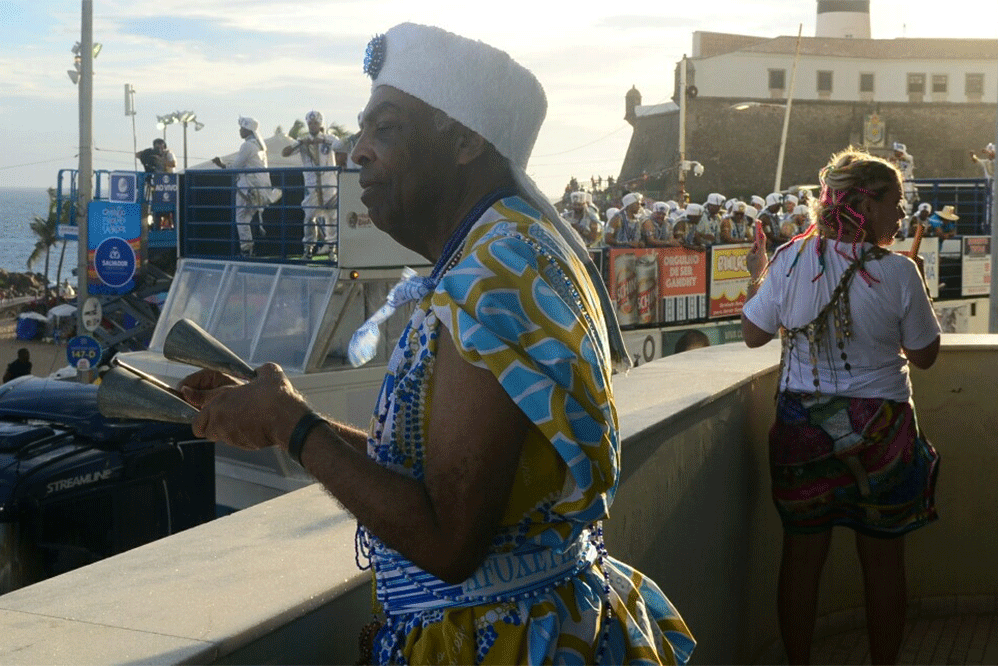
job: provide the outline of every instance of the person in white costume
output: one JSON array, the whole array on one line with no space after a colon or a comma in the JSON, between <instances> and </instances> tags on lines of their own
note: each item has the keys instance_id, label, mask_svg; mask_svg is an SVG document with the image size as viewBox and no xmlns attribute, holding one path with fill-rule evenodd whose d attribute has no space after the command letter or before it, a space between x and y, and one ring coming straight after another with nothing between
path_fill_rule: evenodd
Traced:
<instances>
[{"instance_id":1,"label":"person in white costume","mask_svg":"<svg viewBox=\"0 0 998 666\"><path fill-rule=\"evenodd\" d=\"M258 229L261 236L267 234L261 218L264 208L280 199L281 191L272 187L269 173L262 171L249 171L239 174L236 180L236 204L235 223L242 255L249 256L253 254L254 245L252 225L255 216L260 215ZM266 169L268 165L266 145L259 133L259 123L251 117L240 117L238 121L240 130L240 135L244 140L237 155L231 162L225 163L218 157L213 158L213 163L224 169Z\"/></svg>"},{"instance_id":2,"label":"person in white costume","mask_svg":"<svg viewBox=\"0 0 998 666\"><path fill-rule=\"evenodd\" d=\"M338 238L337 202L338 198L337 171L316 169L337 166L336 153L343 153L342 140L325 132L322 112L311 110L305 117L309 133L300 135L295 143L282 149L282 156L287 157L298 151L304 168L303 175L306 191L302 204L304 214L303 231L303 254L307 258L317 255L335 255L335 248ZM319 235L320 229L322 233L321 246Z\"/></svg>"}]
</instances>

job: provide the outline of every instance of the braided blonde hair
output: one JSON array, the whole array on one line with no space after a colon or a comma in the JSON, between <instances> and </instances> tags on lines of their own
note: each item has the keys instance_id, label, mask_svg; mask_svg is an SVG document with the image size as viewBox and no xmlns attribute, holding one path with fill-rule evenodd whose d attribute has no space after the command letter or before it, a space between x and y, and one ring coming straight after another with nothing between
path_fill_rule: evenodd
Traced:
<instances>
[{"instance_id":1,"label":"braided blonde hair","mask_svg":"<svg viewBox=\"0 0 998 666\"><path fill-rule=\"evenodd\" d=\"M820 196L810 202L810 212L816 233L826 238L855 243L868 239L875 243L872 234L864 228L866 220L857 210L862 199L868 196L878 199L886 194L893 183L901 189L902 175L895 165L881 158L874 156L863 150L852 146L832 156L827 166L820 171L819 177L822 188Z\"/></svg>"}]
</instances>

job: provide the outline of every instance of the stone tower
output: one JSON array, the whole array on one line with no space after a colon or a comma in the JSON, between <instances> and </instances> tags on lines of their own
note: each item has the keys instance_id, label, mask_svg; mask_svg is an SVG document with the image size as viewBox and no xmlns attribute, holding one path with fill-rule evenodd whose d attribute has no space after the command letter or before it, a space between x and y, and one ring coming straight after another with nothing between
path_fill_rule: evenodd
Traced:
<instances>
[{"instance_id":1,"label":"stone tower","mask_svg":"<svg viewBox=\"0 0 998 666\"><path fill-rule=\"evenodd\" d=\"M869 0L817 0L816 38L844 38L871 39Z\"/></svg>"}]
</instances>

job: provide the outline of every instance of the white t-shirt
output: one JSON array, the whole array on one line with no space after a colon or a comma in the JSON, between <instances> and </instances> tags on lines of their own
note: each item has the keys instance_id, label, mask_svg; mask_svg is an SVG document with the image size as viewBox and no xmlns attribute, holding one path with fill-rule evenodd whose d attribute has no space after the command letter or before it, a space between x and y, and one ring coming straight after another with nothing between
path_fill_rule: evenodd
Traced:
<instances>
[{"instance_id":1,"label":"white t-shirt","mask_svg":"<svg viewBox=\"0 0 998 666\"><path fill-rule=\"evenodd\" d=\"M869 285L858 270L854 275L849 286L849 302L852 336L845 341L846 360L842 359L836 341L833 322L829 322L829 330L818 355L819 389L823 395L888 399L904 403L911 397L908 363L900 348L918 350L929 346L941 332L916 265L910 258L892 252L878 260L870 258L865 263L866 272L876 281ZM834 250L836 246L851 258L852 244L827 242L824 252L826 271L816 282L811 281L821 270L815 247L816 242L813 238L803 249L795 266L790 268L802 245L800 240L788 245L772 259L766 278L757 294L744 305L743 314L760 329L775 335L781 326L790 329L807 325L831 299L831 295L851 261ZM809 347L805 335L796 335L781 378L780 389L812 393L815 389ZM868 253L873 246L862 244Z\"/></svg>"}]
</instances>

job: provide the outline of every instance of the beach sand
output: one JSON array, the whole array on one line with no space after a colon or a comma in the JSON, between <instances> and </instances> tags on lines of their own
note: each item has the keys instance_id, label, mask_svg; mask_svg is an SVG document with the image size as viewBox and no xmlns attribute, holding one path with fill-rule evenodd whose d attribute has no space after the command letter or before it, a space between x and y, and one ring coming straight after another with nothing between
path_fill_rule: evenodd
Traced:
<instances>
[{"instance_id":1,"label":"beach sand","mask_svg":"<svg viewBox=\"0 0 998 666\"><path fill-rule=\"evenodd\" d=\"M32 366L32 374L39 377L47 377L52 373L68 365L65 342L57 344L38 340L17 340L16 335L17 314L5 312L0 315L0 369L0 377L8 364L17 358L17 350L23 347L29 349Z\"/></svg>"}]
</instances>

